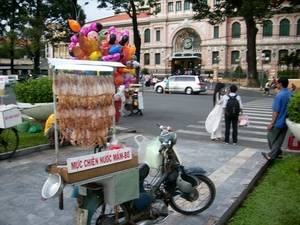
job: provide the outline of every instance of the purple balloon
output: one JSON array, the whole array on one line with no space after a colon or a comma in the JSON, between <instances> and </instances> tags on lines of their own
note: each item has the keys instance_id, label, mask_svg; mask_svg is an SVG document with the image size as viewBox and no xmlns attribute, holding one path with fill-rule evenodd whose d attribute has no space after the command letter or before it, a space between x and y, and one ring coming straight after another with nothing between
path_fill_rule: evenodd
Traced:
<instances>
[{"instance_id":1,"label":"purple balloon","mask_svg":"<svg viewBox=\"0 0 300 225\"><path fill-rule=\"evenodd\" d=\"M81 29L81 33L85 36L90 32L90 29L86 27L82 27Z\"/></svg>"},{"instance_id":2,"label":"purple balloon","mask_svg":"<svg viewBox=\"0 0 300 225\"><path fill-rule=\"evenodd\" d=\"M76 44L79 40L78 35L73 35L70 39L72 43Z\"/></svg>"}]
</instances>

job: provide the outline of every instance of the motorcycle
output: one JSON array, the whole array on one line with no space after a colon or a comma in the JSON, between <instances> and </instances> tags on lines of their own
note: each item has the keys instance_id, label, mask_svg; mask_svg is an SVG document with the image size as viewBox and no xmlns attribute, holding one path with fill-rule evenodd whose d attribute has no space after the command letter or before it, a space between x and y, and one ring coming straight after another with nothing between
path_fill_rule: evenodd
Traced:
<instances>
[{"instance_id":1,"label":"motorcycle","mask_svg":"<svg viewBox=\"0 0 300 225\"><path fill-rule=\"evenodd\" d=\"M146 225L161 223L168 219L172 212L168 210L168 206L180 213L186 215L194 215L204 211L213 203L216 194L216 190L212 181L205 175L206 171L198 167L184 167L181 163L175 147L177 140L177 134L173 132L171 127L158 124L161 132L158 138L160 147L156 150L158 153L159 166L154 177L149 177L150 166L146 163L139 163L138 167L139 175L139 197L115 206L108 205L104 200L104 192L102 188L90 188L87 195L77 194L78 208L88 211L87 222L88 225L112 225L116 224L123 225L127 224Z\"/></svg>"},{"instance_id":2,"label":"motorcycle","mask_svg":"<svg viewBox=\"0 0 300 225\"><path fill-rule=\"evenodd\" d=\"M271 85L271 89L276 89L277 88L277 84L276 83L272 83Z\"/></svg>"}]
</instances>

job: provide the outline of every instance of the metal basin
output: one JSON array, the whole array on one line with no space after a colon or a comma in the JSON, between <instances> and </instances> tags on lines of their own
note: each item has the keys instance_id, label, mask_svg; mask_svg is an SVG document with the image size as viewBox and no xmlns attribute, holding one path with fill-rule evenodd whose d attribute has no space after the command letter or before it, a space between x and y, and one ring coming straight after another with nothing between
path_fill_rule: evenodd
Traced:
<instances>
[{"instance_id":1,"label":"metal basin","mask_svg":"<svg viewBox=\"0 0 300 225\"><path fill-rule=\"evenodd\" d=\"M61 193L63 190L64 186L65 186L63 181L58 173L57 173L50 175L50 176L46 181L43 186L42 191L42 197L46 199L58 197Z\"/></svg>"}]
</instances>

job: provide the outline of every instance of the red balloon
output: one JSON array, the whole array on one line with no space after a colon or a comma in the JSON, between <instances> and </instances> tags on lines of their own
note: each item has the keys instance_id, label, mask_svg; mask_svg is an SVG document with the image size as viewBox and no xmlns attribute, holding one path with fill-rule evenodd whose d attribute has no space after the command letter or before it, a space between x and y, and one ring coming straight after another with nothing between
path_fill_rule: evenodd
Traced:
<instances>
[{"instance_id":1,"label":"red balloon","mask_svg":"<svg viewBox=\"0 0 300 225\"><path fill-rule=\"evenodd\" d=\"M117 85L118 86L123 84L123 76L117 72L115 72L114 75L114 81L115 85Z\"/></svg>"}]
</instances>

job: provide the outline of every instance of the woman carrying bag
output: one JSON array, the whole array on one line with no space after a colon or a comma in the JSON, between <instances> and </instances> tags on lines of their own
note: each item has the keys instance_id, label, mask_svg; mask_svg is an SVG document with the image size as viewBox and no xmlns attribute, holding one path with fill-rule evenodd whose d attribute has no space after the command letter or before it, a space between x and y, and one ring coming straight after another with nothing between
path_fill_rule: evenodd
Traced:
<instances>
[{"instance_id":1,"label":"woman carrying bag","mask_svg":"<svg viewBox=\"0 0 300 225\"><path fill-rule=\"evenodd\" d=\"M223 102L223 98L222 91L226 85L223 83L218 82L215 87L214 91L213 100L214 107L213 109L208 116L205 122L205 127L207 132L212 134L211 135L211 140L215 140L219 141L223 140L221 131L223 112L223 108L222 106Z\"/></svg>"}]
</instances>

